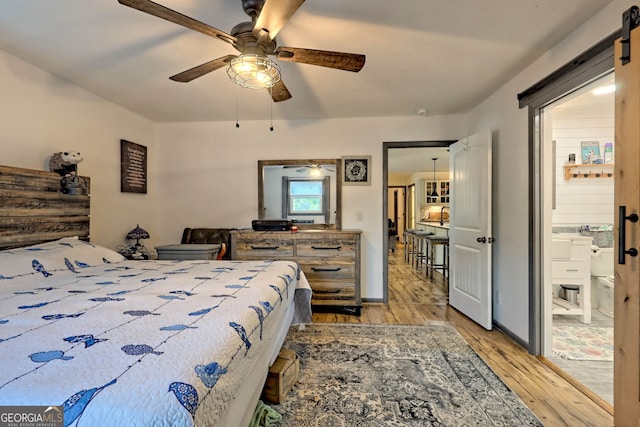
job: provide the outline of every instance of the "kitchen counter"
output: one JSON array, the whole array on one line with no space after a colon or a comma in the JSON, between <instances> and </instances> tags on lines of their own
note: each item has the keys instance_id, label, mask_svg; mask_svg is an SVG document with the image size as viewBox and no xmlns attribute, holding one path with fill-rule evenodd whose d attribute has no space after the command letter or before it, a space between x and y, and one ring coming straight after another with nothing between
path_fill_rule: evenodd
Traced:
<instances>
[{"instance_id":1,"label":"kitchen counter","mask_svg":"<svg viewBox=\"0 0 640 427\"><path fill-rule=\"evenodd\" d=\"M433 227L445 229L449 229L449 222L444 222L441 226L439 221L421 221L416 224L420 225Z\"/></svg>"}]
</instances>

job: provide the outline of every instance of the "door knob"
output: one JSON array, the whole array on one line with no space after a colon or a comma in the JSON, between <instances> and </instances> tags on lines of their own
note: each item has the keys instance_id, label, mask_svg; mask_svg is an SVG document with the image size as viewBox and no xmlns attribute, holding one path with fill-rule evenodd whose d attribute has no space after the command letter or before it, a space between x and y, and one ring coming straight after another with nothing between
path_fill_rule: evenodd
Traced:
<instances>
[{"instance_id":1,"label":"door knob","mask_svg":"<svg viewBox=\"0 0 640 427\"><path fill-rule=\"evenodd\" d=\"M478 243L486 243L487 240L486 237L482 236L483 237L479 237L476 239Z\"/></svg>"}]
</instances>

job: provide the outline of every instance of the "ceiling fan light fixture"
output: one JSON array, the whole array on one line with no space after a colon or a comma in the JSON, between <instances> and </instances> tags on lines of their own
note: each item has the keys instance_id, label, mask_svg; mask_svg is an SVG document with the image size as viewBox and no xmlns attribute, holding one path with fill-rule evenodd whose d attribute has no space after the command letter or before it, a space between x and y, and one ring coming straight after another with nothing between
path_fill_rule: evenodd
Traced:
<instances>
[{"instance_id":1,"label":"ceiling fan light fixture","mask_svg":"<svg viewBox=\"0 0 640 427\"><path fill-rule=\"evenodd\" d=\"M242 54L232 59L227 68L227 74L233 82L242 87L252 89L262 89L272 87L280 80L281 76L280 69L276 63L270 60L267 56L259 54Z\"/></svg>"}]
</instances>

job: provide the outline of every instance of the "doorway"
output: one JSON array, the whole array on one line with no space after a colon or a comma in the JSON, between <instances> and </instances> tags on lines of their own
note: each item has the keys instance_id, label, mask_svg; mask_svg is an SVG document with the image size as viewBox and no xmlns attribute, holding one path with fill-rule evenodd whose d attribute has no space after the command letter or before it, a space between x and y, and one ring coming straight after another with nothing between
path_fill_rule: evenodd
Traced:
<instances>
[{"instance_id":1,"label":"doorway","mask_svg":"<svg viewBox=\"0 0 640 427\"><path fill-rule=\"evenodd\" d=\"M397 231L401 242L404 229L414 227L420 218L420 212L422 205L420 188L421 174L433 173L433 157L443 157L447 155L446 163L448 166L448 156L447 149L451 143L456 142L449 140L436 141L383 142L383 236L388 236L389 232L388 223L390 212L389 187L406 187L406 196L404 206L406 217L403 230L398 227ZM389 239L385 237L383 244L384 261L383 266L383 302L388 303ZM391 150L400 156L390 156ZM408 159L403 162L398 158Z\"/></svg>"},{"instance_id":2,"label":"doorway","mask_svg":"<svg viewBox=\"0 0 640 427\"><path fill-rule=\"evenodd\" d=\"M614 74L610 73L541 108L539 124L542 186L541 209L542 226L541 241L547 255L542 258L543 271L541 283L543 299L543 341L542 354L557 367L609 404L613 406L613 279L614 262L613 257L614 190L613 158L615 126L614 117Z\"/></svg>"}]
</instances>

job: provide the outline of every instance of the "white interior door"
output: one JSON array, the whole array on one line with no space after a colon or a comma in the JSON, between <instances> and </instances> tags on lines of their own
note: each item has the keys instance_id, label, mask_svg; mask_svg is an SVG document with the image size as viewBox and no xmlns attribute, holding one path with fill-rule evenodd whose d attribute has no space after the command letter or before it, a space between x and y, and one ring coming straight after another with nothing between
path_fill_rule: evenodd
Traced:
<instances>
[{"instance_id":1,"label":"white interior door","mask_svg":"<svg viewBox=\"0 0 640 427\"><path fill-rule=\"evenodd\" d=\"M451 187L449 244L450 256L449 298L451 305L488 330L492 329L492 281L491 256L492 252L491 203L491 153L492 143L490 130L486 130L468 137L455 143L450 146L450 177Z\"/></svg>"}]
</instances>

